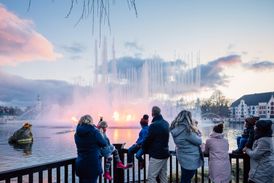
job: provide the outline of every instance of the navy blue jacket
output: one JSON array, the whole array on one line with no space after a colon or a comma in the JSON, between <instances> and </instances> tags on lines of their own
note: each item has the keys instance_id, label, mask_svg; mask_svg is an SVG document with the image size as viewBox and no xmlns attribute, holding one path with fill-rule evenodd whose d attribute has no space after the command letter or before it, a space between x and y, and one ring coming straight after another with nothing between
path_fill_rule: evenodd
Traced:
<instances>
[{"instance_id":1,"label":"navy blue jacket","mask_svg":"<svg viewBox=\"0 0 274 183\"><path fill-rule=\"evenodd\" d=\"M139 132L139 136L136 142L136 144L141 145L142 145L143 142L147 135L148 131L148 126L144 126L143 124L141 131Z\"/></svg>"},{"instance_id":2,"label":"navy blue jacket","mask_svg":"<svg viewBox=\"0 0 274 183\"><path fill-rule=\"evenodd\" d=\"M100 147L103 147L107 145L107 143L103 138L99 131L95 126L86 124L82 124L77 126L75 136L74 136L77 149L77 153L78 155L76 161L76 175L80 177L80 178L91 179L95 178L99 175L103 173L102 172L101 160L99 156Z\"/></svg>"},{"instance_id":3,"label":"navy blue jacket","mask_svg":"<svg viewBox=\"0 0 274 183\"><path fill-rule=\"evenodd\" d=\"M252 148L254 140L254 136L255 130L254 132L254 128L253 126L251 127L245 128L242 135L243 138L247 138L247 142L246 142L245 146L249 148Z\"/></svg>"},{"instance_id":4,"label":"navy blue jacket","mask_svg":"<svg viewBox=\"0 0 274 183\"><path fill-rule=\"evenodd\" d=\"M150 126L149 127L147 136L144 141L143 144L143 148L145 152L146 152L152 157L156 159L165 159L169 157L169 148L168 144L169 142L169 125L167 121L165 121L161 115L154 117Z\"/></svg>"}]
</instances>

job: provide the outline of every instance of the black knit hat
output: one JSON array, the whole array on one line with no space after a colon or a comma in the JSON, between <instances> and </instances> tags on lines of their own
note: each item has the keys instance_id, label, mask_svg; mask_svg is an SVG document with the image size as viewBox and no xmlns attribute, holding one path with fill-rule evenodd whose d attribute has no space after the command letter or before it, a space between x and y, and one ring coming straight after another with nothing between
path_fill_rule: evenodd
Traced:
<instances>
[{"instance_id":1,"label":"black knit hat","mask_svg":"<svg viewBox=\"0 0 274 183\"><path fill-rule=\"evenodd\" d=\"M223 123L220 123L218 124L213 127L213 131L217 133L223 133L223 129L224 127Z\"/></svg>"},{"instance_id":2,"label":"black knit hat","mask_svg":"<svg viewBox=\"0 0 274 183\"><path fill-rule=\"evenodd\" d=\"M272 121L270 120L260 120L256 122L256 127L261 130L266 130L271 129L272 125Z\"/></svg>"},{"instance_id":3,"label":"black knit hat","mask_svg":"<svg viewBox=\"0 0 274 183\"><path fill-rule=\"evenodd\" d=\"M255 135L255 139L258 139L262 137L272 137L272 121L270 120L259 120L256 122Z\"/></svg>"},{"instance_id":4,"label":"black knit hat","mask_svg":"<svg viewBox=\"0 0 274 183\"><path fill-rule=\"evenodd\" d=\"M143 126L147 126L149 121L149 119L148 121L149 117L146 113L145 116L144 114L142 119L141 117L140 124Z\"/></svg>"},{"instance_id":5,"label":"black knit hat","mask_svg":"<svg viewBox=\"0 0 274 183\"><path fill-rule=\"evenodd\" d=\"M149 118L150 117L146 114L144 114L143 117L143 119L148 120Z\"/></svg>"}]
</instances>

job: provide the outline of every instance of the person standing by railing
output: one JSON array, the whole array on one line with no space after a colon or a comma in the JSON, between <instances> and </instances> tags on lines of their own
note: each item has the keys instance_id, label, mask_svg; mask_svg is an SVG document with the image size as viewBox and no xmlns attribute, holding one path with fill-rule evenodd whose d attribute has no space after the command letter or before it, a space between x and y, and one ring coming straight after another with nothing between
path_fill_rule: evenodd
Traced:
<instances>
[{"instance_id":1,"label":"person standing by railing","mask_svg":"<svg viewBox=\"0 0 274 183\"><path fill-rule=\"evenodd\" d=\"M176 146L176 155L178 159L181 166L181 183L191 183L191 180L194 175L196 171L203 163L203 157L202 152L200 146L202 144L202 140L200 136L199 135L199 131L196 125L194 120L192 118L191 112L184 110L182 110L177 116L171 124L170 130Z\"/></svg>"},{"instance_id":2,"label":"person standing by railing","mask_svg":"<svg viewBox=\"0 0 274 183\"><path fill-rule=\"evenodd\" d=\"M108 144L107 143L103 138L98 129L93 124L93 120L91 116L89 115L85 115L81 117L77 126L75 136L74 136L77 149L76 168L76 174L79 178L79 182L82 183L95 183L97 182L98 176L102 174L102 169L101 160L99 155L100 149L100 147L104 147Z\"/></svg>"},{"instance_id":3,"label":"person standing by railing","mask_svg":"<svg viewBox=\"0 0 274 183\"><path fill-rule=\"evenodd\" d=\"M231 179L231 167L228 150L229 152L229 147L228 140L224 138L223 130L224 126L221 122L220 124L214 126L213 128L213 132L211 132L209 137L206 141L205 145L205 149L204 153L209 155L209 178L215 183L229 183Z\"/></svg>"},{"instance_id":4,"label":"person standing by railing","mask_svg":"<svg viewBox=\"0 0 274 183\"><path fill-rule=\"evenodd\" d=\"M267 183L274 182L274 148L272 136L272 121L270 120L260 120L256 122L255 127L255 133L254 138L255 140L252 149L248 148L247 147L242 150L245 152L249 155L250 159L250 160L249 183Z\"/></svg>"},{"instance_id":5,"label":"person standing by railing","mask_svg":"<svg viewBox=\"0 0 274 183\"><path fill-rule=\"evenodd\" d=\"M143 143L143 147L144 151L148 153L150 157L148 171L148 182L151 183L157 183L156 179L159 175L160 182L162 183L166 183L168 182L167 175L167 161L169 157L169 148L168 144L169 140L169 126L168 122L163 119L160 108L156 106L155 105L152 109L152 117L153 117L151 125L150 125L148 130L148 134Z\"/></svg>"}]
</instances>

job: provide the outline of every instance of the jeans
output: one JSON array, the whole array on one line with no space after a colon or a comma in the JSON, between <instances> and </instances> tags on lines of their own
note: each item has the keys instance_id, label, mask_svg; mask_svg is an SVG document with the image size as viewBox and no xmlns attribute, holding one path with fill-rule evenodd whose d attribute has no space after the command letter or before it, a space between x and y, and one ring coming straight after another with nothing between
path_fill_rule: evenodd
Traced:
<instances>
[{"instance_id":1,"label":"jeans","mask_svg":"<svg viewBox=\"0 0 274 183\"><path fill-rule=\"evenodd\" d=\"M248 139L241 136L238 136L237 138L237 142L238 150L242 150L244 148L246 143L247 143Z\"/></svg>"},{"instance_id":2,"label":"jeans","mask_svg":"<svg viewBox=\"0 0 274 183\"><path fill-rule=\"evenodd\" d=\"M142 156L144 153L142 148L136 144L132 145L128 150L128 157L127 161L128 163L132 163L133 161L134 154L136 153L136 157L140 162L144 161L142 157Z\"/></svg>"},{"instance_id":3,"label":"jeans","mask_svg":"<svg viewBox=\"0 0 274 183\"><path fill-rule=\"evenodd\" d=\"M98 177L95 178L91 179L89 179L79 178L79 183L97 183L97 181Z\"/></svg>"},{"instance_id":4,"label":"jeans","mask_svg":"<svg viewBox=\"0 0 274 183\"><path fill-rule=\"evenodd\" d=\"M188 170L181 167L181 183L191 183L191 180L194 175L196 171L197 170Z\"/></svg>"}]
</instances>

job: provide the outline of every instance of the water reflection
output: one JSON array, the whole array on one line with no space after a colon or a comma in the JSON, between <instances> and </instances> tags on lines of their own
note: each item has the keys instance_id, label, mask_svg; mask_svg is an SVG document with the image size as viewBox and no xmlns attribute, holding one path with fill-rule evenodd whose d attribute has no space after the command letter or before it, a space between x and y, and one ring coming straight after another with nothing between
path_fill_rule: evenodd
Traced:
<instances>
[{"instance_id":1,"label":"water reflection","mask_svg":"<svg viewBox=\"0 0 274 183\"><path fill-rule=\"evenodd\" d=\"M74 130L70 127L60 127L44 126L40 126L33 124L33 132L34 140L33 144L19 145L9 145L7 137L13 134L16 129L18 128L18 124L14 123L9 124L0 124L0 163L1 161L0 171L12 169L34 165L43 163L56 161L73 157L76 157L76 147L74 141ZM141 128L115 129L110 128L106 131L111 143L126 143L125 148L129 147L136 142ZM235 136L242 133L242 124L225 124L225 133L227 138L229 139L230 151L236 148L236 143ZM199 123L199 127L202 132L203 141L205 141L212 130L214 123ZM175 149L174 143L172 138L170 136L170 140L169 145L171 151Z\"/></svg>"},{"instance_id":2,"label":"water reflection","mask_svg":"<svg viewBox=\"0 0 274 183\"><path fill-rule=\"evenodd\" d=\"M112 143L122 143L120 144L126 143L125 146L126 149L136 142L137 138L138 138L139 132L142 129L136 128L130 128L128 129L109 129L107 132L107 134Z\"/></svg>"},{"instance_id":3,"label":"water reflection","mask_svg":"<svg viewBox=\"0 0 274 183\"><path fill-rule=\"evenodd\" d=\"M27 144L10 144L10 146L12 146L15 150L23 152L24 157L25 156L29 156L32 155L32 144L34 143L31 143Z\"/></svg>"}]
</instances>

